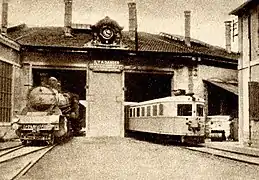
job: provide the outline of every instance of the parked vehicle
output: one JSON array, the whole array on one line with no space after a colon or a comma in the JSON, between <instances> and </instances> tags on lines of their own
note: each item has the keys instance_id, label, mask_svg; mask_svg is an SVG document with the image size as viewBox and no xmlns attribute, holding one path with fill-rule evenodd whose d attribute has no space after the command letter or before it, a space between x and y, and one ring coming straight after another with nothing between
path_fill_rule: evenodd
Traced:
<instances>
[{"instance_id":1,"label":"parked vehicle","mask_svg":"<svg viewBox=\"0 0 259 180\"><path fill-rule=\"evenodd\" d=\"M230 116L222 115L217 115L213 116L207 116L207 125L206 125L208 129L209 135L208 135L212 142L213 141L222 141L229 140L230 136L230 128L231 118Z\"/></svg>"}]
</instances>

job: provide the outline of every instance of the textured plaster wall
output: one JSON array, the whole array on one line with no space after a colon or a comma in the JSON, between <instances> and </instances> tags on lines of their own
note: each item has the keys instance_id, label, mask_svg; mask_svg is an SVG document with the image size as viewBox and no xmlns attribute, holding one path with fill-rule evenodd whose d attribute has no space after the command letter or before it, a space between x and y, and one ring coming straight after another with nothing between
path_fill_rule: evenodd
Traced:
<instances>
[{"instance_id":1,"label":"textured plaster wall","mask_svg":"<svg viewBox=\"0 0 259 180\"><path fill-rule=\"evenodd\" d=\"M20 62L20 60L18 51L15 50L7 46L0 43L0 58L1 58L10 62L13 62L19 64Z\"/></svg>"},{"instance_id":2,"label":"textured plaster wall","mask_svg":"<svg viewBox=\"0 0 259 180\"><path fill-rule=\"evenodd\" d=\"M184 66L185 67L178 68L180 69L175 69L174 74L174 83L173 81L174 86L174 88L173 86L174 90L179 89L183 89L187 91L188 91L188 68Z\"/></svg>"},{"instance_id":3,"label":"textured plaster wall","mask_svg":"<svg viewBox=\"0 0 259 180\"><path fill-rule=\"evenodd\" d=\"M18 51L10 47L0 43L0 61L2 61L9 64L13 69L11 70L13 71L12 78L12 99L11 97L12 110L10 119L6 120L9 122L0 122L0 141L3 140L12 139L17 137L14 132L15 131L11 130L10 123L11 120L15 110L20 108L20 91L21 87L20 80L20 56Z\"/></svg>"},{"instance_id":4,"label":"textured plaster wall","mask_svg":"<svg viewBox=\"0 0 259 180\"><path fill-rule=\"evenodd\" d=\"M198 96L202 98L204 98L204 87L203 80L206 80L214 78L227 81L230 80L236 80L237 82L238 76L238 71L236 70L218 67L209 66L203 65L198 65L196 69L197 69L197 71L193 70L192 76L193 80L193 92ZM173 85L174 83L174 89L185 89L188 93L188 82L189 84L188 77L188 68L184 66L184 67L175 70L174 73L174 80Z\"/></svg>"},{"instance_id":5,"label":"textured plaster wall","mask_svg":"<svg viewBox=\"0 0 259 180\"><path fill-rule=\"evenodd\" d=\"M251 30L249 34L249 15L244 15L241 17L239 17L239 50L240 54L239 65L239 131L239 137L241 144L247 146L249 141L249 102L248 83L250 80L259 82L259 63L258 58L259 60L258 51L259 47L258 28L259 24L258 17L258 6L250 10L250 23ZM258 139L259 131L259 127L258 122L251 121L251 134L252 146L259 147L259 137ZM251 60L249 54L250 50L249 43L249 35L251 36Z\"/></svg>"}]
</instances>

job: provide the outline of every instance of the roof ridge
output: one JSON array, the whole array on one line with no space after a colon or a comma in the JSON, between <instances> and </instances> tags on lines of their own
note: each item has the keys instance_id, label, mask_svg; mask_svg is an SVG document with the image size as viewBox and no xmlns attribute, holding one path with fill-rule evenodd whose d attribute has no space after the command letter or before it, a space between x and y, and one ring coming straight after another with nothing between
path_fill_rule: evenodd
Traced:
<instances>
[{"instance_id":1,"label":"roof ridge","mask_svg":"<svg viewBox=\"0 0 259 180\"><path fill-rule=\"evenodd\" d=\"M191 42L197 43L203 45L207 47L215 48L223 50L227 50L222 47L214 45L212 45L203 41L193 38L190 38ZM159 35L165 37L173 39L173 38L167 36L171 36L173 37L177 40L184 41L184 36L180 35L173 34L162 32L160 32Z\"/></svg>"},{"instance_id":2,"label":"roof ridge","mask_svg":"<svg viewBox=\"0 0 259 180\"><path fill-rule=\"evenodd\" d=\"M174 44L176 46L184 50L188 50L191 54L193 52L190 48L176 44ZM169 42L156 37L151 37L159 41L172 45L172 43ZM152 35L156 35L158 34L146 33Z\"/></svg>"}]
</instances>

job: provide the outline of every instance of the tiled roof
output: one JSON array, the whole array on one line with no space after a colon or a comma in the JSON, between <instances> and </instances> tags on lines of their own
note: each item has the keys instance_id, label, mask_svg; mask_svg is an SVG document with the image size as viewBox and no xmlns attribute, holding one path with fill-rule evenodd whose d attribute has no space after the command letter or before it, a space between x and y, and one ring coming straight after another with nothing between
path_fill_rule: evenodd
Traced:
<instances>
[{"instance_id":1,"label":"tiled roof","mask_svg":"<svg viewBox=\"0 0 259 180\"><path fill-rule=\"evenodd\" d=\"M32 28L25 28L18 31L8 32L8 36L22 45L46 46L62 46L67 47L65 46L72 47L81 47L93 37L90 34L86 33L78 33L76 34L72 37L65 37L64 35L64 31L62 27L36 27Z\"/></svg>"},{"instance_id":2,"label":"tiled roof","mask_svg":"<svg viewBox=\"0 0 259 180\"><path fill-rule=\"evenodd\" d=\"M175 53L190 54L190 53L202 55L215 56L234 60L238 59L238 53L228 53L225 49L213 46L203 43L199 41L191 42L191 47L186 46L184 42L180 39L168 38L167 36L163 36L159 34L152 34L144 32L138 32L138 51L159 52L164 52ZM73 37L65 37L63 27L35 27L31 28L25 27L24 28L16 29L8 31L8 36L14 40L22 45L43 46L73 47L84 47L85 44L90 41L92 37L90 33L86 31L85 32L81 31L73 34ZM131 50L135 50L134 41L130 40L128 31L122 31L122 43L127 46Z\"/></svg>"},{"instance_id":3,"label":"tiled roof","mask_svg":"<svg viewBox=\"0 0 259 180\"><path fill-rule=\"evenodd\" d=\"M232 59L238 59L238 53L230 52L232 53L227 52L227 50L221 47L211 45L195 39L191 39L191 47L188 47L191 52L196 54L205 55L222 57ZM187 47L185 44L184 37L177 35L173 35L165 33L160 33L162 37L159 37L165 39L166 41L179 46Z\"/></svg>"},{"instance_id":4,"label":"tiled roof","mask_svg":"<svg viewBox=\"0 0 259 180\"><path fill-rule=\"evenodd\" d=\"M142 32L138 32L138 50L141 51L160 52L179 53L190 53L191 51L187 48L183 46L179 46L178 44L173 44L166 40L162 38L158 35ZM134 48L134 42L129 38L129 34L128 32L124 32L122 33L123 37L123 44L129 45L128 46L129 48L133 50Z\"/></svg>"}]
</instances>

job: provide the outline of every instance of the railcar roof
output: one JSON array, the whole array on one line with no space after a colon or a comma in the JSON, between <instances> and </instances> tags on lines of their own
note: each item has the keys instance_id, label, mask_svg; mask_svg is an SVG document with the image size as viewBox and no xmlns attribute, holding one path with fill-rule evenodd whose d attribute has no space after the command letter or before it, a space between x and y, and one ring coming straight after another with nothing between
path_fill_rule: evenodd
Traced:
<instances>
[{"instance_id":1,"label":"railcar roof","mask_svg":"<svg viewBox=\"0 0 259 180\"><path fill-rule=\"evenodd\" d=\"M127 104L132 106L143 105L157 103L168 102L172 101L177 102L181 102L192 101L192 97L187 95L182 95L178 96L172 96L161 98L145 101L137 103L133 103ZM205 103L203 99L196 96L192 96L197 100L194 101L199 102Z\"/></svg>"},{"instance_id":2,"label":"railcar roof","mask_svg":"<svg viewBox=\"0 0 259 180\"><path fill-rule=\"evenodd\" d=\"M127 105L138 105L140 103L136 102L124 102L125 107Z\"/></svg>"}]
</instances>

